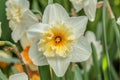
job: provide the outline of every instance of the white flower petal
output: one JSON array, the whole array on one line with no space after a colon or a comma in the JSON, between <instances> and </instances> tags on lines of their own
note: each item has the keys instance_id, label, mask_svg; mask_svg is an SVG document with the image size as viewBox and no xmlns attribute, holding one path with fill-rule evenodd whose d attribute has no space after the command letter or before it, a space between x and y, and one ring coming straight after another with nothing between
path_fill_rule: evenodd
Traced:
<instances>
[{"instance_id":1,"label":"white flower petal","mask_svg":"<svg viewBox=\"0 0 120 80\"><path fill-rule=\"evenodd\" d=\"M89 0L89 5L84 6L84 9L85 13L88 17L90 21L94 21L96 12L96 8L97 0L91 0L90 2Z\"/></svg>"},{"instance_id":2,"label":"white flower petal","mask_svg":"<svg viewBox=\"0 0 120 80\"><path fill-rule=\"evenodd\" d=\"M14 4L18 5L20 8L22 12L23 12L29 9L29 4L28 0L8 0L6 3L6 5L8 8L11 7L11 3L13 5Z\"/></svg>"},{"instance_id":3,"label":"white flower petal","mask_svg":"<svg viewBox=\"0 0 120 80\"><path fill-rule=\"evenodd\" d=\"M25 47L32 44L33 40L30 40L28 39L26 34L25 34L21 37L20 41L22 48L26 48Z\"/></svg>"},{"instance_id":4,"label":"white flower petal","mask_svg":"<svg viewBox=\"0 0 120 80\"><path fill-rule=\"evenodd\" d=\"M28 0L17 0L19 1L18 5L19 4L21 8L22 9L26 10L29 9L29 4Z\"/></svg>"},{"instance_id":5,"label":"white flower petal","mask_svg":"<svg viewBox=\"0 0 120 80\"><path fill-rule=\"evenodd\" d=\"M49 24L50 23L54 23L55 20L55 22L59 22L64 21L68 16L69 18L69 16L65 9L60 5L56 3L57 4L49 4L46 8L43 15L42 22L45 23Z\"/></svg>"},{"instance_id":6,"label":"white flower petal","mask_svg":"<svg viewBox=\"0 0 120 80\"><path fill-rule=\"evenodd\" d=\"M72 2L74 9L75 7L76 12L79 12L83 7L83 5L81 4L77 4L73 2Z\"/></svg>"},{"instance_id":7,"label":"white flower petal","mask_svg":"<svg viewBox=\"0 0 120 80\"><path fill-rule=\"evenodd\" d=\"M30 38L36 38L40 36L40 34L44 32L44 30L49 26L47 24L37 23L39 24L32 25L28 30L28 32L27 37Z\"/></svg>"},{"instance_id":8,"label":"white flower petal","mask_svg":"<svg viewBox=\"0 0 120 80\"><path fill-rule=\"evenodd\" d=\"M65 73L70 63L70 59L69 58L71 57L66 58L62 58L57 57L53 58L47 58L48 62L54 71L55 73L58 77L62 77Z\"/></svg>"},{"instance_id":9,"label":"white flower petal","mask_svg":"<svg viewBox=\"0 0 120 80\"><path fill-rule=\"evenodd\" d=\"M68 18L66 21L67 26L68 24L68 28L70 25L71 28L78 37L84 34L84 30L85 31L88 20L89 19L85 16L82 16L78 17L74 17Z\"/></svg>"},{"instance_id":10,"label":"white flower petal","mask_svg":"<svg viewBox=\"0 0 120 80\"><path fill-rule=\"evenodd\" d=\"M102 51L102 46L100 42L101 41L97 41L95 35L92 31L87 31L85 35L85 36L90 44L93 43L96 49L97 55L98 55L98 59L100 59L100 55Z\"/></svg>"},{"instance_id":11,"label":"white flower petal","mask_svg":"<svg viewBox=\"0 0 120 80\"><path fill-rule=\"evenodd\" d=\"M25 13L23 14L23 18L21 22L16 26L12 33L12 37L15 42L16 42L21 38L28 28L29 27L38 22L38 21L35 15L29 10L25 11Z\"/></svg>"},{"instance_id":12,"label":"white flower petal","mask_svg":"<svg viewBox=\"0 0 120 80\"><path fill-rule=\"evenodd\" d=\"M120 25L120 16L117 20L117 24Z\"/></svg>"},{"instance_id":13,"label":"white flower petal","mask_svg":"<svg viewBox=\"0 0 120 80\"><path fill-rule=\"evenodd\" d=\"M95 34L91 31L87 31L85 35L85 36L87 39L89 43L97 41L96 40Z\"/></svg>"},{"instance_id":14,"label":"white flower petal","mask_svg":"<svg viewBox=\"0 0 120 80\"><path fill-rule=\"evenodd\" d=\"M17 74L11 75L9 78L9 80L28 80L28 76L24 73L19 73Z\"/></svg>"},{"instance_id":15,"label":"white flower petal","mask_svg":"<svg viewBox=\"0 0 120 80\"><path fill-rule=\"evenodd\" d=\"M72 56L71 62L81 62L87 60L90 56L92 52L91 47L87 40L87 39L82 36L79 38L79 39L77 44L73 46L73 51L71 52Z\"/></svg>"},{"instance_id":16,"label":"white flower petal","mask_svg":"<svg viewBox=\"0 0 120 80\"><path fill-rule=\"evenodd\" d=\"M43 54L43 53L38 51L37 41L35 41L30 48L29 55L30 59L32 60L35 65L43 66L44 65L48 65L47 59L46 58Z\"/></svg>"}]
</instances>

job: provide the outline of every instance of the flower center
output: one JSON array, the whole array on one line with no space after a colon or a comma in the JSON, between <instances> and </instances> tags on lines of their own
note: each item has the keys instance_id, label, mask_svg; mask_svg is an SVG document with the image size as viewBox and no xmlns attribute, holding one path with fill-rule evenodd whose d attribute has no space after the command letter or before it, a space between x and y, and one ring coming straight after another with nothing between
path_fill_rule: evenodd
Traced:
<instances>
[{"instance_id":1,"label":"flower center","mask_svg":"<svg viewBox=\"0 0 120 80\"><path fill-rule=\"evenodd\" d=\"M49 25L53 27L49 27L49 29L44 32L42 38L41 36L40 40L38 44L38 48L40 52L41 50L45 56L48 57L54 57L56 56L65 57L69 56L70 50L71 52L72 44L73 44L75 40L74 35L71 29L66 26L67 25L60 23L56 23L58 24L51 25Z\"/></svg>"},{"instance_id":2,"label":"flower center","mask_svg":"<svg viewBox=\"0 0 120 80\"><path fill-rule=\"evenodd\" d=\"M61 42L61 40L62 40L60 36L58 36L55 38L55 42L56 44Z\"/></svg>"}]
</instances>

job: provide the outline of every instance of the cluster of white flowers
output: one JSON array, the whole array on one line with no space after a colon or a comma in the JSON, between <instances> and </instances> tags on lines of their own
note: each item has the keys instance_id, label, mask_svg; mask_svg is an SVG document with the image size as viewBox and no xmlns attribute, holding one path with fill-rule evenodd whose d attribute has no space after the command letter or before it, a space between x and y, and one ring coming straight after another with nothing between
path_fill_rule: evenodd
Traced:
<instances>
[{"instance_id":1,"label":"cluster of white flowers","mask_svg":"<svg viewBox=\"0 0 120 80\"><path fill-rule=\"evenodd\" d=\"M93 1L87 0L70 0L75 8L77 12L83 8L84 8L85 14L89 17L83 16L73 17L69 17L69 15L64 8L60 5L56 3L54 4L49 4L46 8L43 15L42 20L43 21L39 23L37 18L36 17L29 9L29 2L26 0L8 0L6 3L7 9L6 7L7 18L9 21L9 25L13 31L12 33L12 37L15 42L16 42L19 40L27 33L27 37L30 39L34 40L34 41L30 48L29 53L29 57L35 65L40 66L46 65L50 65L56 74L56 75L60 77L64 75L71 61L72 62L80 62L88 60L92 52L90 44L92 42L94 43L95 47L97 47L101 48L101 46L99 46L99 42L96 42L96 41L95 37L91 37L94 35L92 34L90 35L86 33L86 36L84 36L84 32L85 32L88 20L94 21L95 17L96 7L97 0L91 0ZM16 76L17 78L17 80L28 80L28 78L26 74L25 73L21 73L19 74L11 75L9 80L16 80ZM98 53L102 52L101 51L101 50L97 52Z\"/></svg>"},{"instance_id":2,"label":"cluster of white flowers","mask_svg":"<svg viewBox=\"0 0 120 80\"><path fill-rule=\"evenodd\" d=\"M9 21L9 25L12 30L13 30L12 35L13 40L16 42L21 38L29 27L34 24L38 22L37 18L36 17L29 9L29 2L26 0L7 0L6 5L6 12L7 18Z\"/></svg>"}]
</instances>

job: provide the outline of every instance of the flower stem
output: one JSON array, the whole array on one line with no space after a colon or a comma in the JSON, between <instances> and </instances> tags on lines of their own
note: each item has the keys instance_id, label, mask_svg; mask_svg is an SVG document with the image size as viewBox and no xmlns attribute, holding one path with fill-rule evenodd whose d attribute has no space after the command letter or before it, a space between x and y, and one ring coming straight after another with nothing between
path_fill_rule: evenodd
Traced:
<instances>
[{"instance_id":1,"label":"flower stem","mask_svg":"<svg viewBox=\"0 0 120 80\"><path fill-rule=\"evenodd\" d=\"M106 17L105 19L106 15L106 4L107 0L104 0L103 9L102 15L103 27L103 33L104 43L104 47L107 59L108 65L108 72L109 80L111 80L110 69L110 62L108 50L107 44L106 31Z\"/></svg>"},{"instance_id":2,"label":"flower stem","mask_svg":"<svg viewBox=\"0 0 120 80\"><path fill-rule=\"evenodd\" d=\"M117 73L114 68L112 64L111 66L111 73L112 75L114 80L119 80L119 76L118 78Z\"/></svg>"},{"instance_id":3,"label":"flower stem","mask_svg":"<svg viewBox=\"0 0 120 80\"><path fill-rule=\"evenodd\" d=\"M0 80L8 80L4 74L2 72L0 68Z\"/></svg>"},{"instance_id":4,"label":"flower stem","mask_svg":"<svg viewBox=\"0 0 120 80\"><path fill-rule=\"evenodd\" d=\"M101 75L99 65L97 56L94 44L93 43L91 44L93 53L92 52L92 57L94 64L94 65L96 68L96 72L97 80L101 80Z\"/></svg>"},{"instance_id":5,"label":"flower stem","mask_svg":"<svg viewBox=\"0 0 120 80\"><path fill-rule=\"evenodd\" d=\"M39 69L40 77L41 79L39 80L51 80L51 78L50 69L48 65L44 66L40 66L38 67Z\"/></svg>"},{"instance_id":6,"label":"flower stem","mask_svg":"<svg viewBox=\"0 0 120 80\"><path fill-rule=\"evenodd\" d=\"M89 80L88 77L88 75L86 65L84 61L82 65L84 70L84 76L83 74L84 80Z\"/></svg>"}]
</instances>

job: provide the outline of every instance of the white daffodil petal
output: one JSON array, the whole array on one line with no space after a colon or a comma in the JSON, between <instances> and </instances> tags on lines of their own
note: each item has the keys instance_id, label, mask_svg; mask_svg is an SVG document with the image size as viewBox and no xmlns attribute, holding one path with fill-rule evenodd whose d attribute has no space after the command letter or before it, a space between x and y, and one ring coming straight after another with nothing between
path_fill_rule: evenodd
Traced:
<instances>
[{"instance_id":1,"label":"white daffodil petal","mask_svg":"<svg viewBox=\"0 0 120 80\"><path fill-rule=\"evenodd\" d=\"M73 46L73 51L71 52L72 56L71 62L81 62L86 60L90 57L91 53L92 52L91 47L87 40L87 39L82 36L79 38L79 39L77 44Z\"/></svg>"},{"instance_id":2,"label":"white daffodil petal","mask_svg":"<svg viewBox=\"0 0 120 80\"><path fill-rule=\"evenodd\" d=\"M101 44L100 41L93 42L94 45L96 50L98 61L101 57L101 53L103 49Z\"/></svg>"},{"instance_id":3,"label":"white daffodil petal","mask_svg":"<svg viewBox=\"0 0 120 80\"><path fill-rule=\"evenodd\" d=\"M46 58L43 54L43 53L38 51L37 41L35 41L30 48L29 55L30 59L32 60L35 65L43 66L44 65L48 65L47 59Z\"/></svg>"},{"instance_id":4,"label":"white daffodil petal","mask_svg":"<svg viewBox=\"0 0 120 80\"><path fill-rule=\"evenodd\" d=\"M89 1L89 5L84 6L84 9L85 13L88 17L90 21L94 21L96 12L96 8L97 0L91 0L93 1Z\"/></svg>"},{"instance_id":5,"label":"white daffodil petal","mask_svg":"<svg viewBox=\"0 0 120 80\"><path fill-rule=\"evenodd\" d=\"M81 4L77 4L73 2L72 2L74 9L75 7L76 12L79 12L83 7L83 5Z\"/></svg>"},{"instance_id":6,"label":"white daffodil petal","mask_svg":"<svg viewBox=\"0 0 120 80\"><path fill-rule=\"evenodd\" d=\"M100 42L101 41L97 41L95 35L92 31L87 31L85 35L85 36L90 44L93 43L96 49L97 54L100 54L102 51L102 46Z\"/></svg>"},{"instance_id":7,"label":"white daffodil petal","mask_svg":"<svg viewBox=\"0 0 120 80\"><path fill-rule=\"evenodd\" d=\"M29 4L28 0L19 0L19 4L21 8L25 10L29 9Z\"/></svg>"},{"instance_id":8,"label":"white daffodil petal","mask_svg":"<svg viewBox=\"0 0 120 80\"><path fill-rule=\"evenodd\" d=\"M70 59L69 58L71 57L63 58L55 57L53 58L47 58L48 62L58 77L62 77L65 73L70 63Z\"/></svg>"},{"instance_id":9,"label":"white daffodil petal","mask_svg":"<svg viewBox=\"0 0 120 80\"><path fill-rule=\"evenodd\" d=\"M120 16L117 20L117 24L120 25Z\"/></svg>"},{"instance_id":10,"label":"white daffodil petal","mask_svg":"<svg viewBox=\"0 0 120 80\"><path fill-rule=\"evenodd\" d=\"M0 38L2 33L1 26L1 21L0 23Z\"/></svg>"},{"instance_id":11,"label":"white daffodil petal","mask_svg":"<svg viewBox=\"0 0 120 80\"><path fill-rule=\"evenodd\" d=\"M44 32L44 30L49 26L47 24L37 23L39 24L32 25L28 30L28 32L27 37L30 38L36 38L40 36L40 34Z\"/></svg>"},{"instance_id":12,"label":"white daffodil petal","mask_svg":"<svg viewBox=\"0 0 120 80\"><path fill-rule=\"evenodd\" d=\"M78 17L74 17L68 18L66 21L67 26L68 24L68 28L70 25L71 28L78 37L84 34L84 30L85 31L88 20L89 19L85 16L82 16Z\"/></svg>"},{"instance_id":13,"label":"white daffodil petal","mask_svg":"<svg viewBox=\"0 0 120 80\"><path fill-rule=\"evenodd\" d=\"M28 76L24 73L19 73L17 74L11 75L9 78L9 80L28 80Z\"/></svg>"},{"instance_id":14,"label":"white daffodil petal","mask_svg":"<svg viewBox=\"0 0 120 80\"><path fill-rule=\"evenodd\" d=\"M65 20L68 16L69 18L69 16L65 9L60 5L56 3L57 4L49 4L46 8L43 15L42 22L45 23L49 24L50 23L54 23L54 21L57 22L63 22L60 20Z\"/></svg>"},{"instance_id":15,"label":"white daffodil petal","mask_svg":"<svg viewBox=\"0 0 120 80\"><path fill-rule=\"evenodd\" d=\"M89 43L97 41L96 40L96 38L94 33L90 31L87 31L85 35L85 36L87 39Z\"/></svg>"},{"instance_id":16,"label":"white daffodil petal","mask_svg":"<svg viewBox=\"0 0 120 80\"><path fill-rule=\"evenodd\" d=\"M29 10L28 10L24 12L23 16L23 20L21 21L22 22L17 25L19 26L16 26L12 33L12 37L15 42L16 42L21 38L28 28L29 27L34 24L38 22L38 21L35 15Z\"/></svg>"}]
</instances>

